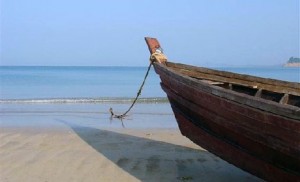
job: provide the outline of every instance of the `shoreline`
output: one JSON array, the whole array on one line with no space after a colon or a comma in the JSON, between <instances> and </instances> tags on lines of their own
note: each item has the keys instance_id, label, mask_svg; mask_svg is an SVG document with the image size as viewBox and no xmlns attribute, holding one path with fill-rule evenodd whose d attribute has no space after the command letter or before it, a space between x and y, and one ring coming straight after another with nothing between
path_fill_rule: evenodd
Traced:
<instances>
[{"instance_id":1,"label":"shoreline","mask_svg":"<svg viewBox=\"0 0 300 182\"><path fill-rule=\"evenodd\" d=\"M283 67L300 67L300 63L287 63L283 65L285 66Z\"/></svg>"},{"instance_id":2,"label":"shoreline","mask_svg":"<svg viewBox=\"0 0 300 182\"><path fill-rule=\"evenodd\" d=\"M94 103L99 103L99 104L103 103L122 104L131 103L134 99L135 98L125 97L102 97L90 98L86 98L82 97L84 98L39 98L19 99L0 99L0 104L44 104L42 103L49 104L68 104L68 103L72 104L81 103L85 104ZM139 98L136 103L167 103L169 102L167 98L168 97L149 97L145 98Z\"/></svg>"}]
</instances>

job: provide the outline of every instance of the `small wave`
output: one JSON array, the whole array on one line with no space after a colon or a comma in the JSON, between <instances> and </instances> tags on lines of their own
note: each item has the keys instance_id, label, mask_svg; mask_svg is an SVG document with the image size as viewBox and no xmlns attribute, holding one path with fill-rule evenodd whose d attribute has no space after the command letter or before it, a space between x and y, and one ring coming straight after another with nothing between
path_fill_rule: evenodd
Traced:
<instances>
[{"instance_id":1,"label":"small wave","mask_svg":"<svg viewBox=\"0 0 300 182\"><path fill-rule=\"evenodd\" d=\"M135 99L133 98L49 98L47 99L0 99L0 104L11 104L16 103L23 104L21 103L28 104L39 104L46 103L44 104L51 103L61 104L76 103L130 103ZM164 97L152 97L150 98L141 98L136 101L139 103L167 103L168 99Z\"/></svg>"}]
</instances>

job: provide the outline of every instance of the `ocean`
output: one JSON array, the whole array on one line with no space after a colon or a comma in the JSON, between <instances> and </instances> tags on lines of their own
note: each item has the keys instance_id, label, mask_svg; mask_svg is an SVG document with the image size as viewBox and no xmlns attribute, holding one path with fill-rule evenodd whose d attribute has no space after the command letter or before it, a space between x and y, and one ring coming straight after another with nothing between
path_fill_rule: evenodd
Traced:
<instances>
[{"instance_id":1,"label":"ocean","mask_svg":"<svg viewBox=\"0 0 300 182\"><path fill-rule=\"evenodd\" d=\"M23 102L58 102L56 103L80 102L125 101L135 97L146 72L148 67L77 67L65 66L61 67L45 66L0 66L0 102L14 102L18 101ZM294 82L300 82L300 72L299 68L294 68L275 66L273 67L222 67L213 69L224 70L239 73L283 80ZM152 68L146 81L145 87L142 91L141 98L144 98L145 102L150 101L160 101L167 97L160 87L160 80Z\"/></svg>"},{"instance_id":2,"label":"ocean","mask_svg":"<svg viewBox=\"0 0 300 182\"><path fill-rule=\"evenodd\" d=\"M13 99L40 100L42 99L46 102L54 99L64 101L88 99L91 101L94 99L111 99L116 98L121 99L132 98L136 96L139 87L147 70L147 67L33 67L30 66L26 67L0 67L0 81L1 85L0 96L1 99ZM153 97L165 97L165 94L161 91L158 78L153 71L151 71L141 96L146 98Z\"/></svg>"},{"instance_id":3,"label":"ocean","mask_svg":"<svg viewBox=\"0 0 300 182\"><path fill-rule=\"evenodd\" d=\"M0 67L0 128L11 127L50 128L62 128L66 127L64 121L75 125L96 128L163 128L178 128L171 108L165 94L160 87L160 80L152 68L147 79L138 103L128 114L125 120L120 122L118 119L112 119L109 112L109 108L113 108L114 113L121 114L125 112L131 104L133 98L135 97L147 71L147 67L33 67L29 66L23 67L6 67ZM238 67L226 68L216 68L216 69L290 81L299 82L299 68L269 67L252 67L236 68Z\"/></svg>"}]
</instances>

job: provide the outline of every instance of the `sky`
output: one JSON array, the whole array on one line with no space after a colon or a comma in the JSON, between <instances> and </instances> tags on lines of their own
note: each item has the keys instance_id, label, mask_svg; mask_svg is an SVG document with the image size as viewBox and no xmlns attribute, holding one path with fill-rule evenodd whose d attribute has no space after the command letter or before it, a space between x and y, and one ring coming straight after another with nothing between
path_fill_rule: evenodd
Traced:
<instances>
[{"instance_id":1,"label":"sky","mask_svg":"<svg viewBox=\"0 0 300 182\"><path fill-rule=\"evenodd\" d=\"M170 61L201 66L214 66L277 65L285 63L291 57L299 57L299 0L190 0L104 0L0 0L0 34L0 66L6 65L17 66L148 66L149 53L144 40L144 36L157 37Z\"/></svg>"}]
</instances>

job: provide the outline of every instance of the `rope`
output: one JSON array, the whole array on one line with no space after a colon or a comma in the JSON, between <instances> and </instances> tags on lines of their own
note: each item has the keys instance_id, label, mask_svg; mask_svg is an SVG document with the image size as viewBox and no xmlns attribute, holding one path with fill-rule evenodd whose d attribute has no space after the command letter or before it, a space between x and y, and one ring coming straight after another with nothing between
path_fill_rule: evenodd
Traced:
<instances>
[{"instance_id":1,"label":"rope","mask_svg":"<svg viewBox=\"0 0 300 182\"><path fill-rule=\"evenodd\" d=\"M127 111L120 115L118 115L114 114L113 110L111 107L109 110L111 114L111 116L115 117L113 118L123 119L126 115L133 107L141 94L143 87L148 76L150 70L153 63L153 61L151 60L147 71L143 81L137 93L137 95L133 101L130 107L129 107Z\"/></svg>"}]
</instances>

